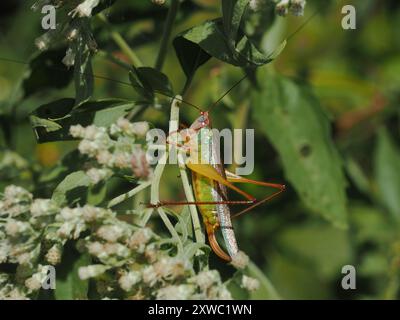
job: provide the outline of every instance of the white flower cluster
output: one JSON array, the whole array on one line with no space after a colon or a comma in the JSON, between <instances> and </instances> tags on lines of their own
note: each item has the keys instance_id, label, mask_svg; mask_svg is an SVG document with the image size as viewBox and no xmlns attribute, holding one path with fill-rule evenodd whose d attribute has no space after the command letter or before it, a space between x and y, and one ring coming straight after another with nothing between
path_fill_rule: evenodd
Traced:
<instances>
[{"instance_id":1,"label":"white flower cluster","mask_svg":"<svg viewBox=\"0 0 400 320\"><path fill-rule=\"evenodd\" d=\"M142 269L124 272L118 280L121 289L132 294L130 297L139 298L137 293L144 292L152 292L152 297L161 300L213 299L232 299L230 292L222 282L219 273L215 270L202 271L197 274L194 273L192 267L189 262L177 258L169 257L163 257L156 262Z\"/></svg>"},{"instance_id":2,"label":"white flower cluster","mask_svg":"<svg viewBox=\"0 0 400 320\"><path fill-rule=\"evenodd\" d=\"M68 14L74 18L76 17L74 16L83 17L90 17L92 13L92 10L99 4L100 0L86 0L80 4L73 10Z\"/></svg>"},{"instance_id":3,"label":"white flower cluster","mask_svg":"<svg viewBox=\"0 0 400 320\"><path fill-rule=\"evenodd\" d=\"M260 285L259 281L256 279L249 277L243 274L242 279L241 287L249 291L254 291L258 289Z\"/></svg>"},{"instance_id":4,"label":"white flower cluster","mask_svg":"<svg viewBox=\"0 0 400 320\"><path fill-rule=\"evenodd\" d=\"M304 15L304 12L306 4L306 0L278 0L278 2L276 5L276 13L281 16L285 16L289 13L290 13L295 16L300 16Z\"/></svg>"},{"instance_id":5,"label":"white flower cluster","mask_svg":"<svg viewBox=\"0 0 400 320\"><path fill-rule=\"evenodd\" d=\"M13 263L17 265L16 274L0 273L0 299L25 299L35 296L42 286L46 273L46 265L56 265L62 263L63 248L68 240L75 241L78 252L89 254L94 264L81 267L78 271L81 281L93 279L100 297L124 299L232 299L230 293L217 271L203 270L196 274L193 267L193 261L187 257L171 256L160 247L165 241L148 228L135 226L119 219L116 213L107 209L86 205L82 207L59 207L52 199L33 199L32 194L19 186L8 186L0 199L0 263Z\"/></svg>"},{"instance_id":6,"label":"white flower cluster","mask_svg":"<svg viewBox=\"0 0 400 320\"><path fill-rule=\"evenodd\" d=\"M231 295L226 286L222 284L218 271L203 271L197 274L194 271L191 260L170 256L159 248L157 237L149 228L140 228L133 231L132 226L120 221L112 224L105 224L90 233L92 234L84 240L84 246L92 257L99 263L79 268L79 275L82 280L92 278L96 280L97 290L102 296L113 297L122 289L125 298L132 299L231 299ZM108 271L118 275L117 283L112 277L109 281L103 280Z\"/></svg>"},{"instance_id":7,"label":"white flower cluster","mask_svg":"<svg viewBox=\"0 0 400 320\"><path fill-rule=\"evenodd\" d=\"M146 157L146 153L143 149L142 145L137 143L137 141L144 138L149 128L148 122L140 122L132 123L128 120L124 118L120 118L116 123L111 125L110 128L99 127L92 125L85 128L80 125L70 127L70 133L73 137L82 139L78 148L81 153L88 156L94 160L97 167L90 168L86 173L94 185L102 181L108 179L114 172L118 172L141 179L149 179L152 175L152 171Z\"/></svg>"},{"instance_id":8,"label":"white flower cluster","mask_svg":"<svg viewBox=\"0 0 400 320\"><path fill-rule=\"evenodd\" d=\"M53 222L55 216L60 210L52 200L47 200L39 199L33 200L32 194L18 186L11 185L5 188L3 196L0 202L0 263L11 262L9 263L26 264L31 265L31 262L35 260L40 253L41 248L38 239L42 235L43 229L47 226L49 222ZM56 260L53 248L52 259Z\"/></svg>"},{"instance_id":9,"label":"white flower cluster","mask_svg":"<svg viewBox=\"0 0 400 320\"><path fill-rule=\"evenodd\" d=\"M265 0L250 0L248 5L251 10L256 11L260 9L262 5L265 5Z\"/></svg>"},{"instance_id":10,"label":"white flower cluster","mask_svg":"<svg viewBox=\"0 0 400 320\"><path fill-rule=\"evenodd\" d=\"M165 0L151 0L153 4L154 3L156 5L160 5L160 6L165 4Z\"/></svg>"}]
</instances>

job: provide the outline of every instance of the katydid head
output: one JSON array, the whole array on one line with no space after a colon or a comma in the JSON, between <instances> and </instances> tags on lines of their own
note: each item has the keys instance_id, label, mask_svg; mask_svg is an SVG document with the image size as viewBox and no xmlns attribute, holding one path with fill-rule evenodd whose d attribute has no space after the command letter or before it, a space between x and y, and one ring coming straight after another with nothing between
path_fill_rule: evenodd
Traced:
<instances>
[{"instance_id":1,"label":"katydid head","mask_svg":"<svg viewBox=\"0 0 400 320\"><path fill-rule=\"evenodd\" d=\"M189 128L197 132L198 131L203 128L206 127L210 126L211 120L210 122L209 112L207 111L201 111L200 115L193 123Z\"/></svg>"}]
</instances>

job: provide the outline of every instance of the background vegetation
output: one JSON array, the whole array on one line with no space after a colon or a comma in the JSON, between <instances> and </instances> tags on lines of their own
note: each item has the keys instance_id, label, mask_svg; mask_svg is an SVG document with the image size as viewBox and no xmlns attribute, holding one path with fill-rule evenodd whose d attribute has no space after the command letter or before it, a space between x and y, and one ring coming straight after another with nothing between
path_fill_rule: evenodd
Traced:
<instances>
[{"instance_id":1,"label":"background vegetation","mask_svg":"<svg viewBox=\"0 0 400 320\"><path fill-rule=\"evenodd\" d=\"M278 297L296 299L395 299L399 297L400 275L400 151L399 141L400 55L400 6L398 1L350 0L357 10L357 30L343 30L341 25L343 1L308 1L304 17L275 15L275 3L266 0L258 10L247 10L242 19L241 28L262 52L271 52L317 10L317 15L302 29L292 37L274 62L265 65L265 56L244 49L245 61L220 47L218 38L202 44L205 51L214 56L192 74L194 40L181 32L222 15L220 1L192 0L181 3L174 23L170 40L162 51L166 56L162 70L168 77L175 93L184 93L184 99L204 108L214 102L247 72L250 76L217 105L211 114L214 128L254 128L256 133L255 168L252 179L285 183L287 187L285 194L236 220L235 229L240 248L250 257L256 267L250 275L261 280L262 288L249 295L232 282L229 288L234 298L265 298ZM40 24L41 14L31 10L32 1L2 0L0 15L0 191L12 184L24 187L36 198L51 198L56 187L72 172L84 169L75 150L79 143L67 136L70 124L109 124L127 113L135 121L146 120L154 127L168 129L170 98L136 90L130 85L126 64L153 66L159 57L160 45L170 2L160 6L150 1L101 1L102 13L90 19L93 36L86 34L85 43L96 40L98 50L95 55L87 44L77 56L86 74L90 57L93 73L100 76L93 79L93 92L89 92L90 78L74 76L74 68L67 69L61 62L67 49L65 38L51 42L50 50L39 52L34 45L36 39L43 34ZM132 189L138 180L124 179L121 173L100 187L80 189L82 204L93 201L93 193L99 192L93 203L103 208L113 198ZM93 102L103 98L123 99L141 106L133 114L117 108L122 102L113 100L92 113L86 104L87 113L56 121L64 130L42 120L57 119L71 113L71 107L90 97ZM168 166L161 180L161 199L185 200L177 166ZM341 286L342 265L355 265L357 272L357 289L344 291ZM139 203L150 201L149 189L115 207L118 213L139 208ZM235 269L209 254L209 265L220 272L223 281L236 278ZM182 123L189 124L198 116L198 110L182 104L180 115ZM243 185L243 189L261 199L268 192L263 188ZM160 234L168 234L155 214L148 226ZM68 247L64 251L64 268L73 270L71 254L77 253ZM12 262L0 265L2 273L12 274L16 270ZM132 50L124 48L119 35L126 40ZM204 37L204 28L194 35ZM61 98L77 98L60 103ZM76 206L76 201L66 203L70 206ZM183 208L171 208L180 213ZM57 297L77 297L62 294ZM27 63L16 63L7 58ZM172 39L178 39L173 48ZM95 116L101 108L103 114ZM87 200L87 191L92 198Z\"/></svg>"}]
</instances>

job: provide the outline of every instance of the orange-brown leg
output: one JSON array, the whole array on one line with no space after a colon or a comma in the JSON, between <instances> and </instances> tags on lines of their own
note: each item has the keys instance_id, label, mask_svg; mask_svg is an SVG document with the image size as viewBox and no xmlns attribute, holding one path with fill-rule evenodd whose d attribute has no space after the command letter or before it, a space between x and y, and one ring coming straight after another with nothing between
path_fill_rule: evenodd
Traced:
<instances>
[{"instance_id":1,"label":"orange-brown leg","mask_svg":"<svg viewBox=\"0 0 400 320\"><path fill-rule=\"evenodd\" d=\"M173 205L203 205L224 204L240 205L249 204L255 204L255 199L254 201L250 200L228 200L224 201L195 201L191 202L183 201L161 201L156 204L148 204L147 207L150 208L156 208L164 206Z\"/></svg>"},{"instance_id":2,"label":"orange-brown leg","mask_svg":"<svg viewBox=\"0 0 400 320\"><path fill-rule=\"evenodd\" d=\"M268 196L261 200L254 203L250 206L239 212L232 215L232 218L235 218L241 215L270 200L277 196L281 193L285 191L286 186L282 184L279 184L259 181L245 178L242 177L225 170L227 178L228 181L234 183L247 183L278 189L278 191L277 191L271 195Z\"/></svg>"}]
</instances>

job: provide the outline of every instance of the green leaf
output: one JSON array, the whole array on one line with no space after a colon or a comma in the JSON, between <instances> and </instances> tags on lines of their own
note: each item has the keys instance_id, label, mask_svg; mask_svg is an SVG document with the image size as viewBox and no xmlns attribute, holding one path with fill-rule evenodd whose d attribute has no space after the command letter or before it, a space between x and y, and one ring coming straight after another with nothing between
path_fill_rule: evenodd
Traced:
<instances>
[{"instance_id":1,"label":"green leaf","mask_svg":"<svg viewBox=\"0 0 400 320\"><path fill-rule=\"evenodd\" d=\"M185 206L182 210L180 214L174 215L178 220L178 221L175 226L176 231L180 234L182 235L182 241L183 243L188 240L189 237L191 242L193 238L193 229L190 212L188 206Z\"/></svg>"},{"instance_id":2,"label":"green leaf","mask_svg":"<svg viewBox=\"0 0 400 320\"><path fill-rule=\"evenodd\" d=\"M323 112L319 103L306 89L290 80L277 75L268 74L264 67L258 78L261 88L253 95L254 119L260 126L281 157L286 177L295 189L305 205L313 211L320 214L336 226L341 227L347 227L346 197L345 192L346 183L342 169L342 164L337 151L330 136L329 121Z\"/></svg>"},{"instance_id":3,"label":"green leaf","mask_svg":"<svg viewBox=\"0 0 400 320\"><path fill-rule=\"evenodd\" d=\"M380 199L395 219L400 219L400 152L398 148L392 140L387 130L381 129L378 135L377 146L375 152L375 159L374 164L376 181L378 186Z\"/></svg>"},{"instance_id":4,"label":"green leaf","mask_svg":"<svg viewBox=\"0 0 400 320\"><path fill-rule=\"evenodd\" d=\"M141 81L137 75L137 72L133 71L130 71L129 74L129 79L133 88L137 92L139 96L143 97L146 101L151 101L154 97L152 90L148 88L145 88Z\"/></svg>"},{"instance_id":5,"label":"green leaf","mask_svg":"<svg viewBox=\"0 0 400 320\"><path fill-rule=\"evenodd\" d=\"M44 168L38 178L38 188L43 188L54 190L61 181L70 173L75 171L79 171L83 162L87 161L87 157L81 154L78 149L75 149L68 153L67 153L57 165L49 168Z\"/></svg>"},{"instance_id":6,"label":"green leaf","mask_svg":"<svg viewBox=\"0 0 400 320\"><path fill-rule=\"evenodd\" d=\"M159 93L169 97L173 97L174 93L170 81L167 76L163 73L153 68L147 67L140 67L135 69L129 73L129 77L132 85L138 94L148 99L153 99L155 93Z\"/></svg>"},{"instance_id":7,"label":"green leaf","mask_svg":"<svg viewBox=\"0 0 400 320\"><path fill-rule=\"evenodd\" d=\"M271 57L259 51L244 34L237 42L237 46L233 46L225 34L222 19L215 19L217 20L207 21L200 25L192 28L186 31L173 40L176 53L183 69L187 77L192 76L196 69L207 61L211 56L233 65L243 67L258 66L266 64L272 61Z\"/></svg>"},{"instance_id":8,"label":"green leaf","mask_svg":"<svg viewBox=\"0 0 400 320\"><path fill-rule=\"evenodd\" d=\"M63 181L57 186L53 193L52 198L59 206L72 205L70 204L82 203L86 199L88 186L90 185L90 180L84 171L78 171L72 173L65 177Z\"/></svg>"},{"instance_id":9,"label":"green leaf","mask_svg":"<svg viewBox=\"0 0 400 320\"><path fill-rule=\"evenodd\" d=\"M66 300L87 299L87 296L89 284L89 280L81 280L78 275L78 269L83 266L91 265L91 258L86 254L81 254L76 252L76 250L72 250L72 248L68 248L63 256L63 262L57 269L57 278L56 283L55 296L57 300Z\"/></svg>"},{"instance_id":10,"label":"green leaf","mask_svg":"<svg viewBox=\"0 0 400 320\"><path fill-rule=\"evenodd\" d=\"M184 260L191 260L199 251L200 250L206 251L208 247L206 244L202 243L191 242L187 244L186 244L184 248L183 257ZM200 255L204 255L206 253L203 253Z\"/></svg>"},{"instance_id":11,"label":"green leaf","mask_svg":"<svg viewBox=\"0 0 400 320\"><path fill-rule=\"evenodd\" d=\"M108 99L93 101L87 101L75 106L75 100L70 98L62 99L43 105L36 109L31 117L31 121L33 126L39 143L65 140L69 140L73 139L69 133L70 126L79 124L86 126L93 124L97 126L107 126L113 123L119 118L129 113L137 104L125 100L115 99Z\"/></svg>"},{"instance_id":12,"label":"green leaf","mask_svg":"<svg viewBox=\"0 0 400 320\"><path fill-rule=\"evenodd\" d=\"M65 47L55 50L48 50L37 55L30 61L28 74L26 75L22 85L24 92L24 97L27 97L37 92L47 89L61 89L67 86L71 81L73 77L73 73L72 69L68 69L62 62L66 52L66 48Z\"/></svg>"},{"instance_id":13,"label":"green leaf","mask_svg":"<svg viewBox=\"0 0 400 320\"><path fill-rule=\"evenodd\" d=\"M286 46L287 45L287 41L286 39L282 41L269 56L269 57L271 60L275 60L282 52Z\"/></svg>"},{"instance_id":14,"label":"green leaf","mask_svg":"<svg viewBox=\"0 0 400 320\"><path fill-rule=\"evenodd\" d=\"M169 96L173 96L173 90L170 81L167 76L163 73L153 68L147 67L140 67L136 69L136 71L138 76L142 83L151 88L155 92L161 93Z\"/></svg>"},{"instance_id":15,"label":"green leaf","mask_svg":"<svg viewBox=\"0 0 400 320\"><path fill-rule=\"evenodd\" d=\"M57 100L40 106L32 113L35 117L52 121L56 121L57 119L65 117L73 109L75 102L75 100L71 98L64 98Z\"/></svg>"},{"instance_id":16,"label":"green leaf","mask_svg":"<svg viewBox=\"0 0 400 320\"><path fill-rule=\"evenodd\" d=\"M247 9L244 15L242 25L242 29L244 29L246 34L257 44L260 44L264 35L268 32L273 25L276 18L275 11L275 6L271 4L267 5L258 6L256 10L251 9Z\"/></svg>"},{"instance_id":17,"label":"green leaf","mask_svg":"<svg viewBox=\"0 0 400 320\"><path fill-rule=\"evenodd\" d=\"M88 191L87 203L91 205L96 206L100 205L104 200L106 198L107 192L107 187L106 183L102 182L90 187Z\"/></svg>"},{"instance_id":18,"label":"green leaf","mask_svg":"<svg viewBox=\"0 0 400 320\"><path fill-rule=\"evenodd\" d=\"M222 17L225 34L229 41L233 47L235 46L237 34L239 30L241 20L244 13L248 5L249 0L222 0L222 7L223 17Z\"/></svg>"},{"instance_id":19,"label":"green leaf","mask_svg":"<svg viewBox=\"0 0 400 320\"><path fill-rule=\"evenodd\" d=\"M208 61L212 57L208 53L195 43L188 40L182 36L177 38L173 42L176 54L184 72L187 78L191 78L199 67Z\"/></svg>"},{"instance_id":20,"label":"green leaf","mask_svg":"<svg viewBox=\"0 0 400 320\"><path fill-rule=\"evenodd\" d=\"M58 130L62 128L60 125L53 121L45 119L42 119L35 116L30 116L30 120L33 128L37 130L39 130L39 128L44 128L45 131L49 132L53 132Z\"/></svg>"}]
</instances>

